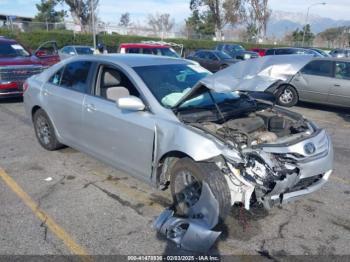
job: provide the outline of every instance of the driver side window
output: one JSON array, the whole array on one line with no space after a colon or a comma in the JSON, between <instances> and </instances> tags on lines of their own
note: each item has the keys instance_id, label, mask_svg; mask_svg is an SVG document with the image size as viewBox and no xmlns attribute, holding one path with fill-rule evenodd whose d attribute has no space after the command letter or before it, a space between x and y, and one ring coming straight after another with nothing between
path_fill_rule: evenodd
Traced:
<instances>
[{"instance_id":1,"label":"driver side window","mask_svg":"<svg viewBox=\"0 0 350 262\"><path fill-rule=\"evenodd\" d=\"M115 97L120 97L118 98L129 96L135 96L140 98L140 94L134 85L124 73L117 69L111 67L105 66L101 66L99 70L98 85L96 85L95 96L96 96L112 101L116 101ZM111 96L111 88L113 88L113 99Z\"/></svg>"}]
</instances>

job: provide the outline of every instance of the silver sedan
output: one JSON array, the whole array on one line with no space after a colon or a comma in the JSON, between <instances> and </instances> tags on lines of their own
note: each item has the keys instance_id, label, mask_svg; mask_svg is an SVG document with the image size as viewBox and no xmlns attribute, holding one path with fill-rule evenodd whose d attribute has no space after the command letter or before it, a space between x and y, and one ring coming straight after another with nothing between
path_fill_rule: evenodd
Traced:
<instances>
[{"instance_id":1,"label":"silver sedan","mask_svg":"<svg viewBox=\"0 0 350 262\"><path fill-rule=\"evenodd\" d=\"M170 187L178 212L186 215L189 208L197 202L201 194L203 181L207 183L219 204L220 217L224 218L234 203L242 203L247 210L253 202L258 202L269 208L276 204L282 204L319 189L328 179L332 171L333 161L333 151L331 142L326 132L300 115L251 98L247 93L239 91L239 83L232 91L220 91L208 83L213 80L213 75L197 64L188 60L142 55L103 55L70 58L27 80L24 101L26 112L33 122L38 141L46 150L56 150L66 145L87 153L94 157L162 189Z\"/></svg>"},{"instance_id":2,"label":"silver sedan","mask_svg":"<svg viewBox=\"0 0 350 262\"><path fill-rule=\"evenodd\" d=\"M321 59L316 59L310 62L293 77L289 83L285 85L284 91L278 95L278 103L279 105L288 107L293 106L299 101L304 101L346 107L350 107L350 61L345 59L327 58L323 58Z\"/></svg>"}]
</instances>

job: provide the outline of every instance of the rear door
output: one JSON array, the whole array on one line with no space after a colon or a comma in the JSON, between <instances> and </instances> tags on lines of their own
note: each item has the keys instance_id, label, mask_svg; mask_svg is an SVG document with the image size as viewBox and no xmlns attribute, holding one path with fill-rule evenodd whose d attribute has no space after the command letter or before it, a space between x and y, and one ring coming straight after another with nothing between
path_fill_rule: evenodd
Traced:
<instances>
[{"instance_id":1,"label":"rear door","mask_svg":"<svg viewBox=\"0 0 350 262\"><path fill-rule=\"evenodd\" d=\"M299 96L300 100L323 103L327 102L329 93L334 81L333 76L333 62L325 60L314 60L309 63L293 78L291 82L297 89Z\"/></svg>"},{"instance_id":2,"label":"rear door","mask_svg":"<svg viewBox=\"0 0 350 262\"><path fill-rule=\"evenodd\" d=\"M97 73L95 90L94 95L88 95L84 101L83 112L83 132L81 136L82 141L86 145L88 152L92 153L100 159L118 168L128 171L144 180L149 181L152 169L152 161L155 131L155 123L153 115L149 110L141 111L133 111L123 110L117 107L116 102L108 99L107 94L108 88L115 87L122 87L127 89L130 95L136 96L144 100L129 76L121 69L114 66L101 64Z\"/></svg>"},{"instance_id":3,"label":"rear door","mask_svg":"<svg viewBox=\"0 0 350 262\"><path fill-rule=\"evenodd\" d=\"M54 124L59 134L68 145L72 145L81 146L82 144L80 138L82 131L82 114L83 102L86 94L91 92L91 88L89 84L91 81L91 71L93 66L92 62L86 61L77 61L68 64L56 72L49 80L43 91L45 97L44 101L48 104L44 107L48 110L48 113Z\"/></svg>"},{"instance_id":4,"label":"rear door","mask_svg":"<svg viewBox=\"0 0 350 262\"><path fill-rule=\"evenodd\" d=\"M350 62L338 61L337 60L334 64L335 68L335 77L330 89L329 96L329 102L332 104L350 107Z\"/></svg>"},{"instance_id":5,"label":"rear door","mask_svg":"<svg viewBox=\"0 0 350 262\"><path fill-rule=\"evenodd\" d=\"M207 60L208 70L210 70L212 72L218 72L216 71L220 70L220 66L221 64L219 58L211 52L207 52L206 56Z\"/></svg>"}]
</instances>

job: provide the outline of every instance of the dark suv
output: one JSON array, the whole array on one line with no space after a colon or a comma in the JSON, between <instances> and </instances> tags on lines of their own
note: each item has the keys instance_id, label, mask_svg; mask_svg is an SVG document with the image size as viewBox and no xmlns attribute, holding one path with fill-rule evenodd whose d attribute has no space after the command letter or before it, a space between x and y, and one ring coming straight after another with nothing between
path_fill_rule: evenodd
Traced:
<instances>
[{"instance_id":1,"label":"dark suv","mask_svg":"<svg viewBox=\"0 0 350 262\"><path fill-rule=\"evenodd\" d=\"M215 50L223 51L224 52L231 56L234 59L245 60L253 58L258 58L259 56L256 52L248 51L245 50L241 45L233 44L226 44L220 43L222 44L218 44L215 48Z\"/></svg>"}]
</instances>

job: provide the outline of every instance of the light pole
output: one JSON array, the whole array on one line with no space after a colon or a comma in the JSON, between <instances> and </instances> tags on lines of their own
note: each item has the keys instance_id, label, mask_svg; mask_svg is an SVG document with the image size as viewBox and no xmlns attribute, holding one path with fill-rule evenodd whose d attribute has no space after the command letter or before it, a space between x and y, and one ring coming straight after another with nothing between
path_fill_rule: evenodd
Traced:
<instances>
[{"instance_id":1,"label":"light pole","mask_svg":"<svg viewBox=\"0 0 350 262\"><path fill-rule=\"evenodd\" d=\"M91 17L92 15L91 19L92 27L93 40L93 44L95 51L96 49L96 37L95 26L95 22L94 7L95 9L94 4L94 0L90 0L91 10Z\"/></svg>"},{"instance_id":2,"label":"light pole","mask_svg":"<svg viewBox=\"0 0 350 262\"><path fill-rule=\"evenodd\" d=\"M309 14L310 8L318 5L326 5L326 2L321 2L323 3L316 3L309 6L307 10L306 21L305 26L303 32L302 47L304 47L305 37L306 32L306 28L308 23Z\"/></svg>"}]
</instances>

